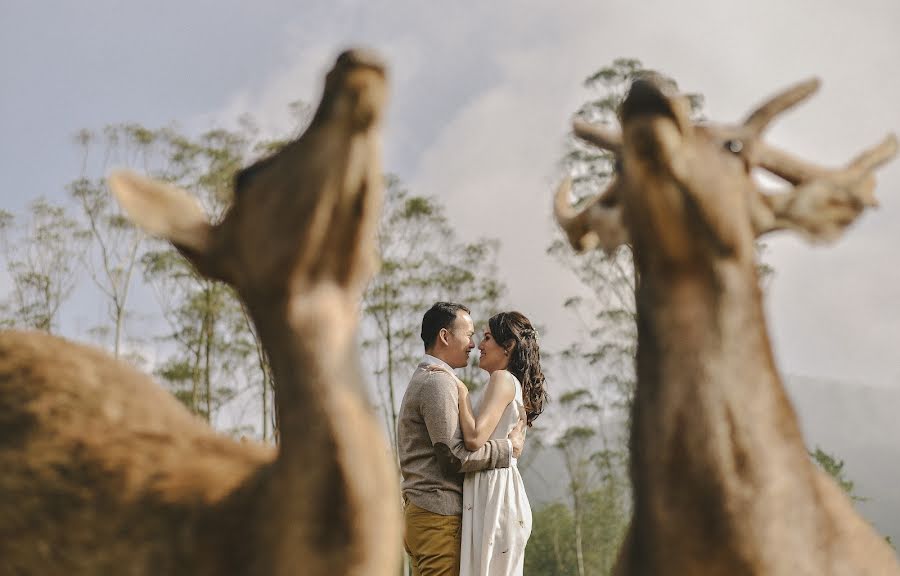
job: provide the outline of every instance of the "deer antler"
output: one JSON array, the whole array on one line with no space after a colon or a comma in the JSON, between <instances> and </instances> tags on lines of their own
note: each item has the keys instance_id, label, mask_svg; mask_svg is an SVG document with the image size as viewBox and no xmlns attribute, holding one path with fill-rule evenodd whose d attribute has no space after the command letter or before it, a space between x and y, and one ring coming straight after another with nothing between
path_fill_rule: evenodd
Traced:
<instances>
[{"instance_id":1,"label":"deer antler","mask_svg":"<svg viewBox=\"0 0 900 576\"><path fill-rule=\"evenodd\" d=\"M878 203L873 194L875 183L873 172L896 155L898 148L897 138L893 134L888 136L879 144L861 153L843 169L831 170L807 163L773 147L758 144L756 153L761 167L783 178L795 187L790 192L761 196L768 210L754 211L754 226L758 235L781 229L796 229L821 240L831 240L838 236L867 207L875 207Z\"/></svg>"},{"instance_id":2,"label":"deer antler","mask_svg":"<svg viewBox=\"0 0 900 576\"><path fill-rule=\"evenodd\" d=\"M765 195L761 192L751 203L753 225L758 235L781 229L795 229L822 240L834 239L867 207L878 206L873 194L874 186L873 171L892 158L897 153L897 139L891 134L878 145L864 152L842 169L828 169L805 161L759 140L760 135L776 116L806 99L819 89L819 79L811 79L793 86L771 98L749 115L743 124L743 129L749 131L750 148L748 155L751 164L764 169L788 182L793 188L786 193Z\"/></svg>"},{"instance_id":3,"label":"deer antler","mask_svg":"<svg viewBox=\"0 0 900 576\"><path fill-rule=\"evenodd\" d=\"M812 78L788 88L767 101L750 114L744 122L744 126L749 129L754 136L759 136L776 116L788 110L809 97L817 91L821 83L817 78Z\"/></svg>"}]
</instances>

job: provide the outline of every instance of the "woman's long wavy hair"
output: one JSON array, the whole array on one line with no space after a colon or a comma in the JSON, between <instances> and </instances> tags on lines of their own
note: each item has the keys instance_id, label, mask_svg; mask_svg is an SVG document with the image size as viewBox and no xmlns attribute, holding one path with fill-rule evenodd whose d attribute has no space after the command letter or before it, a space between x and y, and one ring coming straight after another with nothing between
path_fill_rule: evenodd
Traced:
<instances>
[{"instance_id":1,"label":"woman's long wavy hair","mask_svg":"<svg viewBox=\"0 0 900 576\"><path fill-rule=\"evenodd\" d=\"M540 351L536 331L528 318L516 311L498 313L489 319L488 324L492 337L498 344L509 351L510 358L507 370L521 382L523 390L523 398L529 427L542 412L548 397L544 384L545 380L540 363Z\"/></svg>"}]
</instances>

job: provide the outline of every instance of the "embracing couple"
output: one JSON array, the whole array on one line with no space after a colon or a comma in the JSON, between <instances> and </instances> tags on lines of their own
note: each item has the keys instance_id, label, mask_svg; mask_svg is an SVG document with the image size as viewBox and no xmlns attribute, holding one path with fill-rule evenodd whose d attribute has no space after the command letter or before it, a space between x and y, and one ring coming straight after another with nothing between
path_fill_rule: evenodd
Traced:
<instances>
[{"instance_id":1,"label":"embracing couple","mask_svg":"<svg viewBox=\"0 0 900 576\"><path fill-rule=\"evenodd\" d=\"M468 308L460 304L437 302L424 315L421 332L425 353L413 376L401 404L398 425L398 439L405 513L405 544L414 576L502 576L523 574L524 549L532 527L531 509L515 462L524 447L525 430L541 412L546 396L536 332L528 318L517 312L502 312L490 318L481 339L479 365L490 376L477 411L473 410L466 385L456 377L452 369L465 367L474 344L475 328Z\"/></svg>"}]
</instances>

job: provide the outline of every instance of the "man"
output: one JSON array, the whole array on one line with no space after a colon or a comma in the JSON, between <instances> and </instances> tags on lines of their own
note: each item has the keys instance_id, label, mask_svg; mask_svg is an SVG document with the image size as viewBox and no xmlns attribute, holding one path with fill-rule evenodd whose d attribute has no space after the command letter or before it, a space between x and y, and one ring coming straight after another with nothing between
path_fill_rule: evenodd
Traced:
<instances>
[{"instance_id":1,"label":"man","mask_svg":"<svg viewBox=\"0 0 900 576\"><path fill-rule=\"evenodd\" d=\"M429 371L427 366L436 365L451 369L465 367L471 350L475 347L473 339L475 331L469 309L460 304L437 302L423 316L421 335L426 354L413 375L402 401L398 421L398 449L403 480L402 485L405 508L405 546L411 560L413 576L459 576L463 473L472 471L510 466L510 456L518 458L524 443L522 423L504 440L490 440L480 449L474 452L466 450L459 425L458 389L451 375L442 371Z\"/></svg>"}]
</instances>

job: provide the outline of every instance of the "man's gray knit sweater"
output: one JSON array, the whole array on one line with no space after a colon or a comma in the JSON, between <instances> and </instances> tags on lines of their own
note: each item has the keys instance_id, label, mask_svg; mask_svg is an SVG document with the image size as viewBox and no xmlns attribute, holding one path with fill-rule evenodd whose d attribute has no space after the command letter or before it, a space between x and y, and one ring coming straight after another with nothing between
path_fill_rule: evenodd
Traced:
<instances>
[{"instance_id":1,"label":"man's gray knit sweater","mask_svg":"<svg viewBox=\"0 0 900 576\"><path fill-rule=\"evenodd\" d=\"M426 370L432 357L426 356L425 361L418 366L403 397L398 420L398 447L401 470L403 476L402 489L406 499L425 510L442 515L460 515L462 511L462 495L463 473L487 469L509 467L511 443L507 440L490 440L479 450L472 452L466 450L459 424L458 391L453 377L445 372Z\"/></svg>"}]
</instances>

